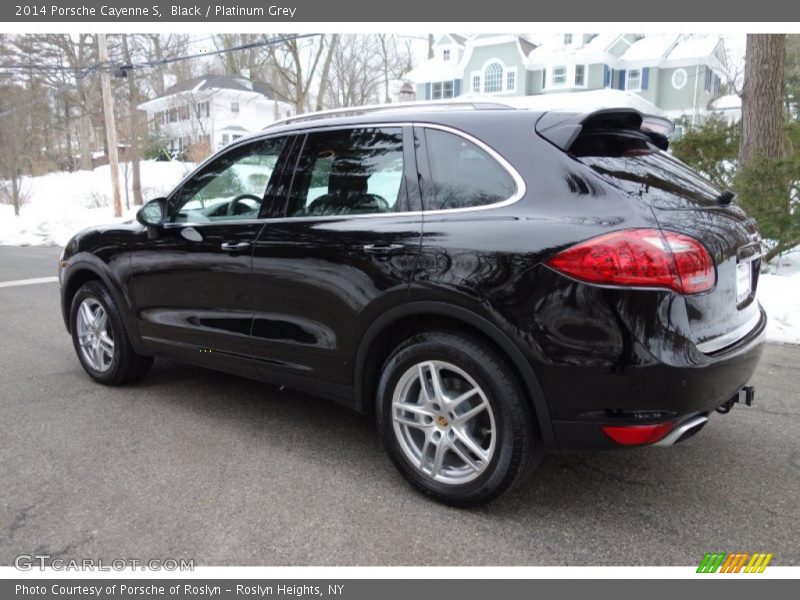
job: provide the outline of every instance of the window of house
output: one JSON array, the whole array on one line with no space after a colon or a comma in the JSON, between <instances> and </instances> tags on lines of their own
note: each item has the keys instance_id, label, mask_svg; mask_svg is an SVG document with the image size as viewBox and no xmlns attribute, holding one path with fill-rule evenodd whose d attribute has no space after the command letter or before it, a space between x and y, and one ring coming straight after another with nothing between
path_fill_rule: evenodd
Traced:
<instances>
[{"instance_id":1,"label":"window of house","mask_svg":"<svg viewBox=\"0 0 800 600\"><path fill-rule=\"evenodd\" d=\"M231 102L230 109L232 114L239 114L239 103L237 102Z\"/></svg>"},{"instance_id":2,"label":"window of house","mask_svg":"<svg viewBox=\"0 0 800 600\"><path fill-rule=\"evenodd\" d=\"M641 89L641 69L630 69L627 74L627 81L626 88L629 90L637 91Z\"/></svg>"},{"instance_id":3,"label":"window of house","mask_svg":"<svg viewBox=\"0 0 800 600\"><path fill-rule=\"evenodd\" d=\"M190 119L190 108L187 104L183 106L179 106L178 113L179 120L184 121Z\"/></svg>"},{"instance_id":4,"label":"window of house","mask_svg":"<svg viewBox=\"0 0 800 600\"><path fill-rule=\"evenodd\" d=\"M448 61L450 60L451 52L449 49L445 49L442 54L443 58L444 61Z\"/></svg>"},{"instance_id":5,"label":"window of house","mask_svg":"<svg viewBox=\"0 0 800 600\"><path fill-rule=\"evenodd\" d=\"M506 87L507 91L514 91L516 87L516 71L508 71L506 75Z\"/></svg>"},{"instance_id":6,"label":"window of house","mask_svg":"<svg viewBox=\"0 0 800 600\"><path fill-rule=\"evenodd\" d=\"M362 128L319 132L309 134L303 147L291 191L287 215L302 217L389 213L406 210L405 197L402 130L398 128Z\"/></svg>"},{"instance_id":7,"label":"window of house","mask_svg":"<svg viewBox=\"0 0 800 600\"><path fill-rule=\"evenodd\" d=\"M207 100L203 102L198 102L196 105L196 113L197 117L201 119L204 118L208 118L210 115L210 104Z\"/></svg>"},{"instance_id":8,"label":"window of house","mask_svg":"<svg viewBox=\"0 0 800 600\"><path fill-rule=\"evenodd\" d=\"M432 85L432 92L431 99L442 99L442 82L434 82Z\"/></svg>"},{"instance_id":9,"label":"window of house","mask_svg":"<svg viewBox=\"0 0 800 600\"><path fill-rule=\"evenodd\" d=\"M480 75L473 75L472 78L472 91L476 93L480 93L480 79L481 81Z\"/></svg>"},{"instance_id":10,"label":"window of house","mask_svg":"<svg viewBox=\"0 0 800 600\"><path fill-rule=\"evenodd\" d=\"M227 145L230 141L230 139L229 134L226 133L221 135L223 136L221 137L223 145Z\"/></svg>"},{"instance_id":11,"label":"window of house","mask_svg":"<svg viewBox=\"0 0 800 600\"><path fill-rule=\"evenodd\" d=\"M573 35L571 34L564 34L563 38L564 40L564 45L568 45L572 44L573 39Z\"/></svg>"},{"instance_id":12,"label":"window of house","mask_svg":"<svg viewBox=\"0 0 800 600\"><path fill-rule=\"evenodd\" d=\"M491 63L486 67L484 75L484 92L489 93L502 91L503 67L498 63Z\"/></svg>"},{"instance_id":13,"label":"window of house","mask_svg":"<svg viewBox=\"0 0 800 600\"><path fill-rule=\"evenodd\" d=\"M681 68L675 71L672 76L671 80L672 86L676 89L682 89L686 85L688 78L686 70Z\"/></svg>"},{"instance_id":14,"label":"window of house","mask_svg":"<svg viewBox=\"0 0 800 600\"><path fill-rule=\"evenodd\" d=\"M178 118L178 113L176 108L173 108L169 110L169 122L172 123L177 122Z\"/></svg>"},{"instance_id":15,"label":"window of house","mask_svg":"<svg viewBox=\"0 0 800 600\"><path fill-rule=\"evenodd\" d=\"M454 81L444 81L443 84L443 89L442 98L453 98L454 92Z\"/></svg>"},{"instance_id":16,"label":"window of house","mask_svg":"<svg viewBox=\"0 0 800 600\"><path fill-rule=\"evenodd\" d=\"M585 86L585 65L576 65L575 70L575 86Z\"/></svg>"},{"instance_id":17,"label":"window of house","mask_svg":"<svg viewBox=\"0 0 800 600\"><path fill-rule=\"evenodd\" d=\"M712 88L713 73L710 69L706 67L704 73L704 89L706 92L710 92Z\"/></svg>"},{"instance_id":18,"label":"window of house","mask_svg":"<svg viewBox=\"0 0 800 600\"><path fill-rule=\"evenodd\" d=\"M512 197L516 190L515 182L506 170L482 148L458 135L433 129L425 129L425 140L430 167L430 185L426 185L426 210L472 207L496 203Z\"/></svg>"},{"instance_id":19,"label":"window of house","mask_svg":"<svg viewBox=\"0 0 800 600\"><path fill-rule=\"evenodd\" d=\"M565 85L567 80L567 69L565 65L554 66L552 82L554 86Z\"/></svg>"},{"instance_id":20,"label":"window of house","mask_svg":"<svg viewBox=\"0 0 800 600\"><path fill-rule=\"evenodd\" d=\"M196 222L236 220L257 218L268 185L285 143L285 138L272 138L251 143L231 150L215 160L189 180L176 195L171 215L171 222Z\"/></svg>"}]
</instances>

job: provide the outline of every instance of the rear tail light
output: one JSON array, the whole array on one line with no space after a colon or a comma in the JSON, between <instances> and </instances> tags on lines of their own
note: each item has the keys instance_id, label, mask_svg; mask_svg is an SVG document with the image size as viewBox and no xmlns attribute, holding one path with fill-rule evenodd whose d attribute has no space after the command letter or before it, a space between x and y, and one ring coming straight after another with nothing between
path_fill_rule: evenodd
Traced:
<instances>
[{"instance_id":1,"label":"rear tail light","mask_svg":"<svg viewBox=\"0 0 800 600\"><path fill-rule=\"evenodd\" d=\"M654 229L632 229L618 231L588 240L566 249L548 260L546 264L557 271L586 282L605 285L667 288L682 294L694 294L710 290L714 285L716 276L713 261L707 249L697 240L682 234Z\"/></svg>"},{"instance_id":2,"label":"rear tail light","mask_svg":"<svg viewBox=\"0 0 800 600\"><path fill-rule=\"evenodd\" d=\"M642 425L602 426L602 430L610 439L619 444L628 446L649 444L657 442L664 438L675 426L672 422L665 423Z\"/></svg>"}]
</instances>

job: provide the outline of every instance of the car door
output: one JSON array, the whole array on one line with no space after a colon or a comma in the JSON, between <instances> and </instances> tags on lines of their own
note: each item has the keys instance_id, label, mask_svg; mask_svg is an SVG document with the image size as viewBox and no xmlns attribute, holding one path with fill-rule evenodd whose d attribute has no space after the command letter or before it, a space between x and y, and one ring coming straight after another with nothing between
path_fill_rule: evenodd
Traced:
<instances>
[{"instance_id":1,"label":"car door","mask_svg":"<svg viewBox=\"0 0 800 600\"><path fill-rule=\"evenodd\" d=\"M420 199L410 126L390 125L319 129L305 133L292 176L284 216L267 220L256 241L253 257L254 315L252 333L255 352L263 374L301 385L320 379L327 383L317 389L332 397L348 397L352 383L353 360L363 327L389 307L403 301L418 257L421 232Z\"/></svg>"},{"instance_id":2,"label":"car door","mask_svg":"<svg viewBox=\"0 0 800 600\"><path fill-rule=\"evenodd\" d=\"M141 242L131 255L131 278L139 331L145 342L156 350L209 364L232 365L248 354L253 305L253 292L250 280L252 248L264 221L259 218L261 212L274 203L284 204L284 197L277 191L282 157L290 151L291 139L284 136L267 138L238 145L226 151L203 166L175 190L168 200L168 221L153 239L143 233Z\"/></svg>"}]
</instances>

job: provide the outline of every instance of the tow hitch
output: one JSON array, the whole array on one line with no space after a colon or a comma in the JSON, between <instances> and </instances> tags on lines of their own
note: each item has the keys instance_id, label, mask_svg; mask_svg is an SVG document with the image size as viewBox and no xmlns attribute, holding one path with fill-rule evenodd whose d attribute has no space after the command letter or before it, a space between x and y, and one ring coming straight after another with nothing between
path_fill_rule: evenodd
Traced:
<instances>
[{"instance_id":1,"label":"tow hitch","mask_svg":"<svg viewBox=\"0 0 800 600\"><path fill-rule=\"evenodd\" d=\"M754 399L754 386L745 386L734 396L720 406L716 408L716 412L723 414L727 414L736 403L744 403L747 407L752 406Z\"/></svg>"}]
</instances>

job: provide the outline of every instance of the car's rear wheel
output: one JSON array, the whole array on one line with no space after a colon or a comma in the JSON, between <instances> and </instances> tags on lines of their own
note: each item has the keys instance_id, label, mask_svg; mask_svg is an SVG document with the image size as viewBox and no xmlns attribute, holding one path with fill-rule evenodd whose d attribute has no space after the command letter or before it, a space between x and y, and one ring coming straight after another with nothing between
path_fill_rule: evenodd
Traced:
<instances>
[{"instance_id":1,"label":"car's rear wheel","mask_svg":"<svg viewBox=\"0 0 800 600\"><path fill-rule=\"evenodd\" d=\"M79 360L85 371L97 382L110 385L117 385L137 380L145 375L152 363L152 358L137 354L131 344L116 302L103 284L97 281L90 281L83 285L77 292L72 300L70 313L72 340Z\"/></svg>"},{"instance_id":2,"label":"car's rear wheel","mask_svg":"<svg viewBox=\"0 0 800 600\"><path fill-rule=\"evenodd\" d=\"M393 461L408 480L426 494L446 503L461 506L474 506L494 499L518 483L542 452L528 404L514 376L495 351L476 339L459 333L430 332L415 336L398 347L385 363L378 389L376 412L383 441Z\"/></svg>"}]
</instances>

